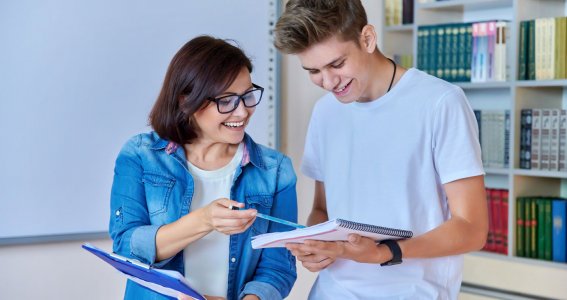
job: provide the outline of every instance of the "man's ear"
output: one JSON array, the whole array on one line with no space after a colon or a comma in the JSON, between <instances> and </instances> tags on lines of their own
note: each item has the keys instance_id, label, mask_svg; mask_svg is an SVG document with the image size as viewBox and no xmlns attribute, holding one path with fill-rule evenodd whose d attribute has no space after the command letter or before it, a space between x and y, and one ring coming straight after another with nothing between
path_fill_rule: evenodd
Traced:
<instances>
[{"instance_id":1,"label":"man's ear","mask_svg":"<svg viewBox=\"0 0 567 300\"><path fill-rule=\"evenodd\" d=\"M373 53L375 50L377 46L377 38L374 26L369 24L366 24L362 29L360 37L360 43L361 47L367 51L369 53Z\"/></svg>"}]
</instances>

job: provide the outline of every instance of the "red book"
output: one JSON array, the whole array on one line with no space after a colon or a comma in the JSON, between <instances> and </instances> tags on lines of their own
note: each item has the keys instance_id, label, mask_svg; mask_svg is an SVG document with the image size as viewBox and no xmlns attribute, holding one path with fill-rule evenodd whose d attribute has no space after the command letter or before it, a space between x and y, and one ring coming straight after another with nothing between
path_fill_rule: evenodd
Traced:
<instances>
[{"instance_id":1,"label":"red book","mask_svg":"<svg viewBox=\"0 0 567 300\"><path fill-rule=\"evenodd\" d=\"M493 251L495 248L495 237L494 235L495 231L494 229L493 214L492 212L493 208L491 196L491 191L492 189L487 188L486 190L487 206L488 210L489 228L487 239L487 241L483 250L488 251Z\"/></svg>"},{"instance_id":2,"label":"red book","mask_svg":"<svg viewBox=\"0 0 567 300\"><path fill-rule=\"evenodd\" d=\"M495 189L491 189L490 194L492 210L492 218L494 237L493 239L494 243L493 252L501 253L502 246L503 240L502 242L501 208L501 195L500 190Z\"/></svg>"},{"instance_id":3,"label":"red book","mask_svg":"<svg viewBox=\"0 0 567 300\"><path fill-rule=\"evenodd\" d=\"M509 191L507 190L501 190L501 217L502 247L503 245L501 254L502 253L507 255L508 253L508 220L509 212L508 214L509 202Z\"/></svg>"}]
</instances>

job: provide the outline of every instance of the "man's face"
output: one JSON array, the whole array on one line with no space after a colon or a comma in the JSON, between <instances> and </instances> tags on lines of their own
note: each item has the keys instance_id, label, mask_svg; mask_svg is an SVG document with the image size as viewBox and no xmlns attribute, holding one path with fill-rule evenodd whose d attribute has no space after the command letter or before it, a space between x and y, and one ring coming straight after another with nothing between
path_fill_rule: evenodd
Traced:
<instances>
[{"instance_id":1,"label":"man's face","mask_svg":"<svg viewBox=\"0 0 567 300\"><path fill-rule=\"evenodd\" d=\"M373 100L368 97L368 78L369 58L373 51L369 51L365 48L359 47L352 41L340 41L336 35L328 39L312 46L297 55L298 56L304 69L308 71L311 81L315 84L333 93L338 100L343 103L350 103L356 101L361 101L361 102Z\"/></svg>"}]
</instances>

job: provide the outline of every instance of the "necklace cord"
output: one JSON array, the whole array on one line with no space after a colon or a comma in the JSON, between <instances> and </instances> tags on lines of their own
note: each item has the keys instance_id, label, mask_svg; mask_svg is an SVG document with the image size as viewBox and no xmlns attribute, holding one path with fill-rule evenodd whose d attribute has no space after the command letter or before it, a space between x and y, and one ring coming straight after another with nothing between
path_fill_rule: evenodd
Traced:
<instances>
[{"instance_id":1,"label":"necklace cord","mask_svg":"<svg viewBox=\"0 0 567 300\"><path fill-rule=\"evenodd\" d=\"M393 73L390 84L389 85L388 89L386 93L390 91L391 89L395 78L396 72L397 67L395 62L390 58L388 58L391 62L392 63L394 68Z\"/></svg>"}]
</instances>

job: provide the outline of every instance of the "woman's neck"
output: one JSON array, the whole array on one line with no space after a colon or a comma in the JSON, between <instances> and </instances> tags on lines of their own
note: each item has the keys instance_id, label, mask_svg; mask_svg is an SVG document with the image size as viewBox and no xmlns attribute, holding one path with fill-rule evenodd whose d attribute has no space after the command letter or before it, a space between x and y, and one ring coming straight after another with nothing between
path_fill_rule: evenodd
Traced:
<instances>
[{"instance_id":1,"label":"woman's neck","mask_svg":"<svg viewBox=\"0 0 567 300\"><path fill-rule=\"evenodd\" d=\"M202 141L196 141L190 144L185 144L184 146L187 160L192 164L202 170L216 170L228 164L234 156L238 148L238 144L218 143L210 142L200 140Z\"/></svg>"}]
</instances>

